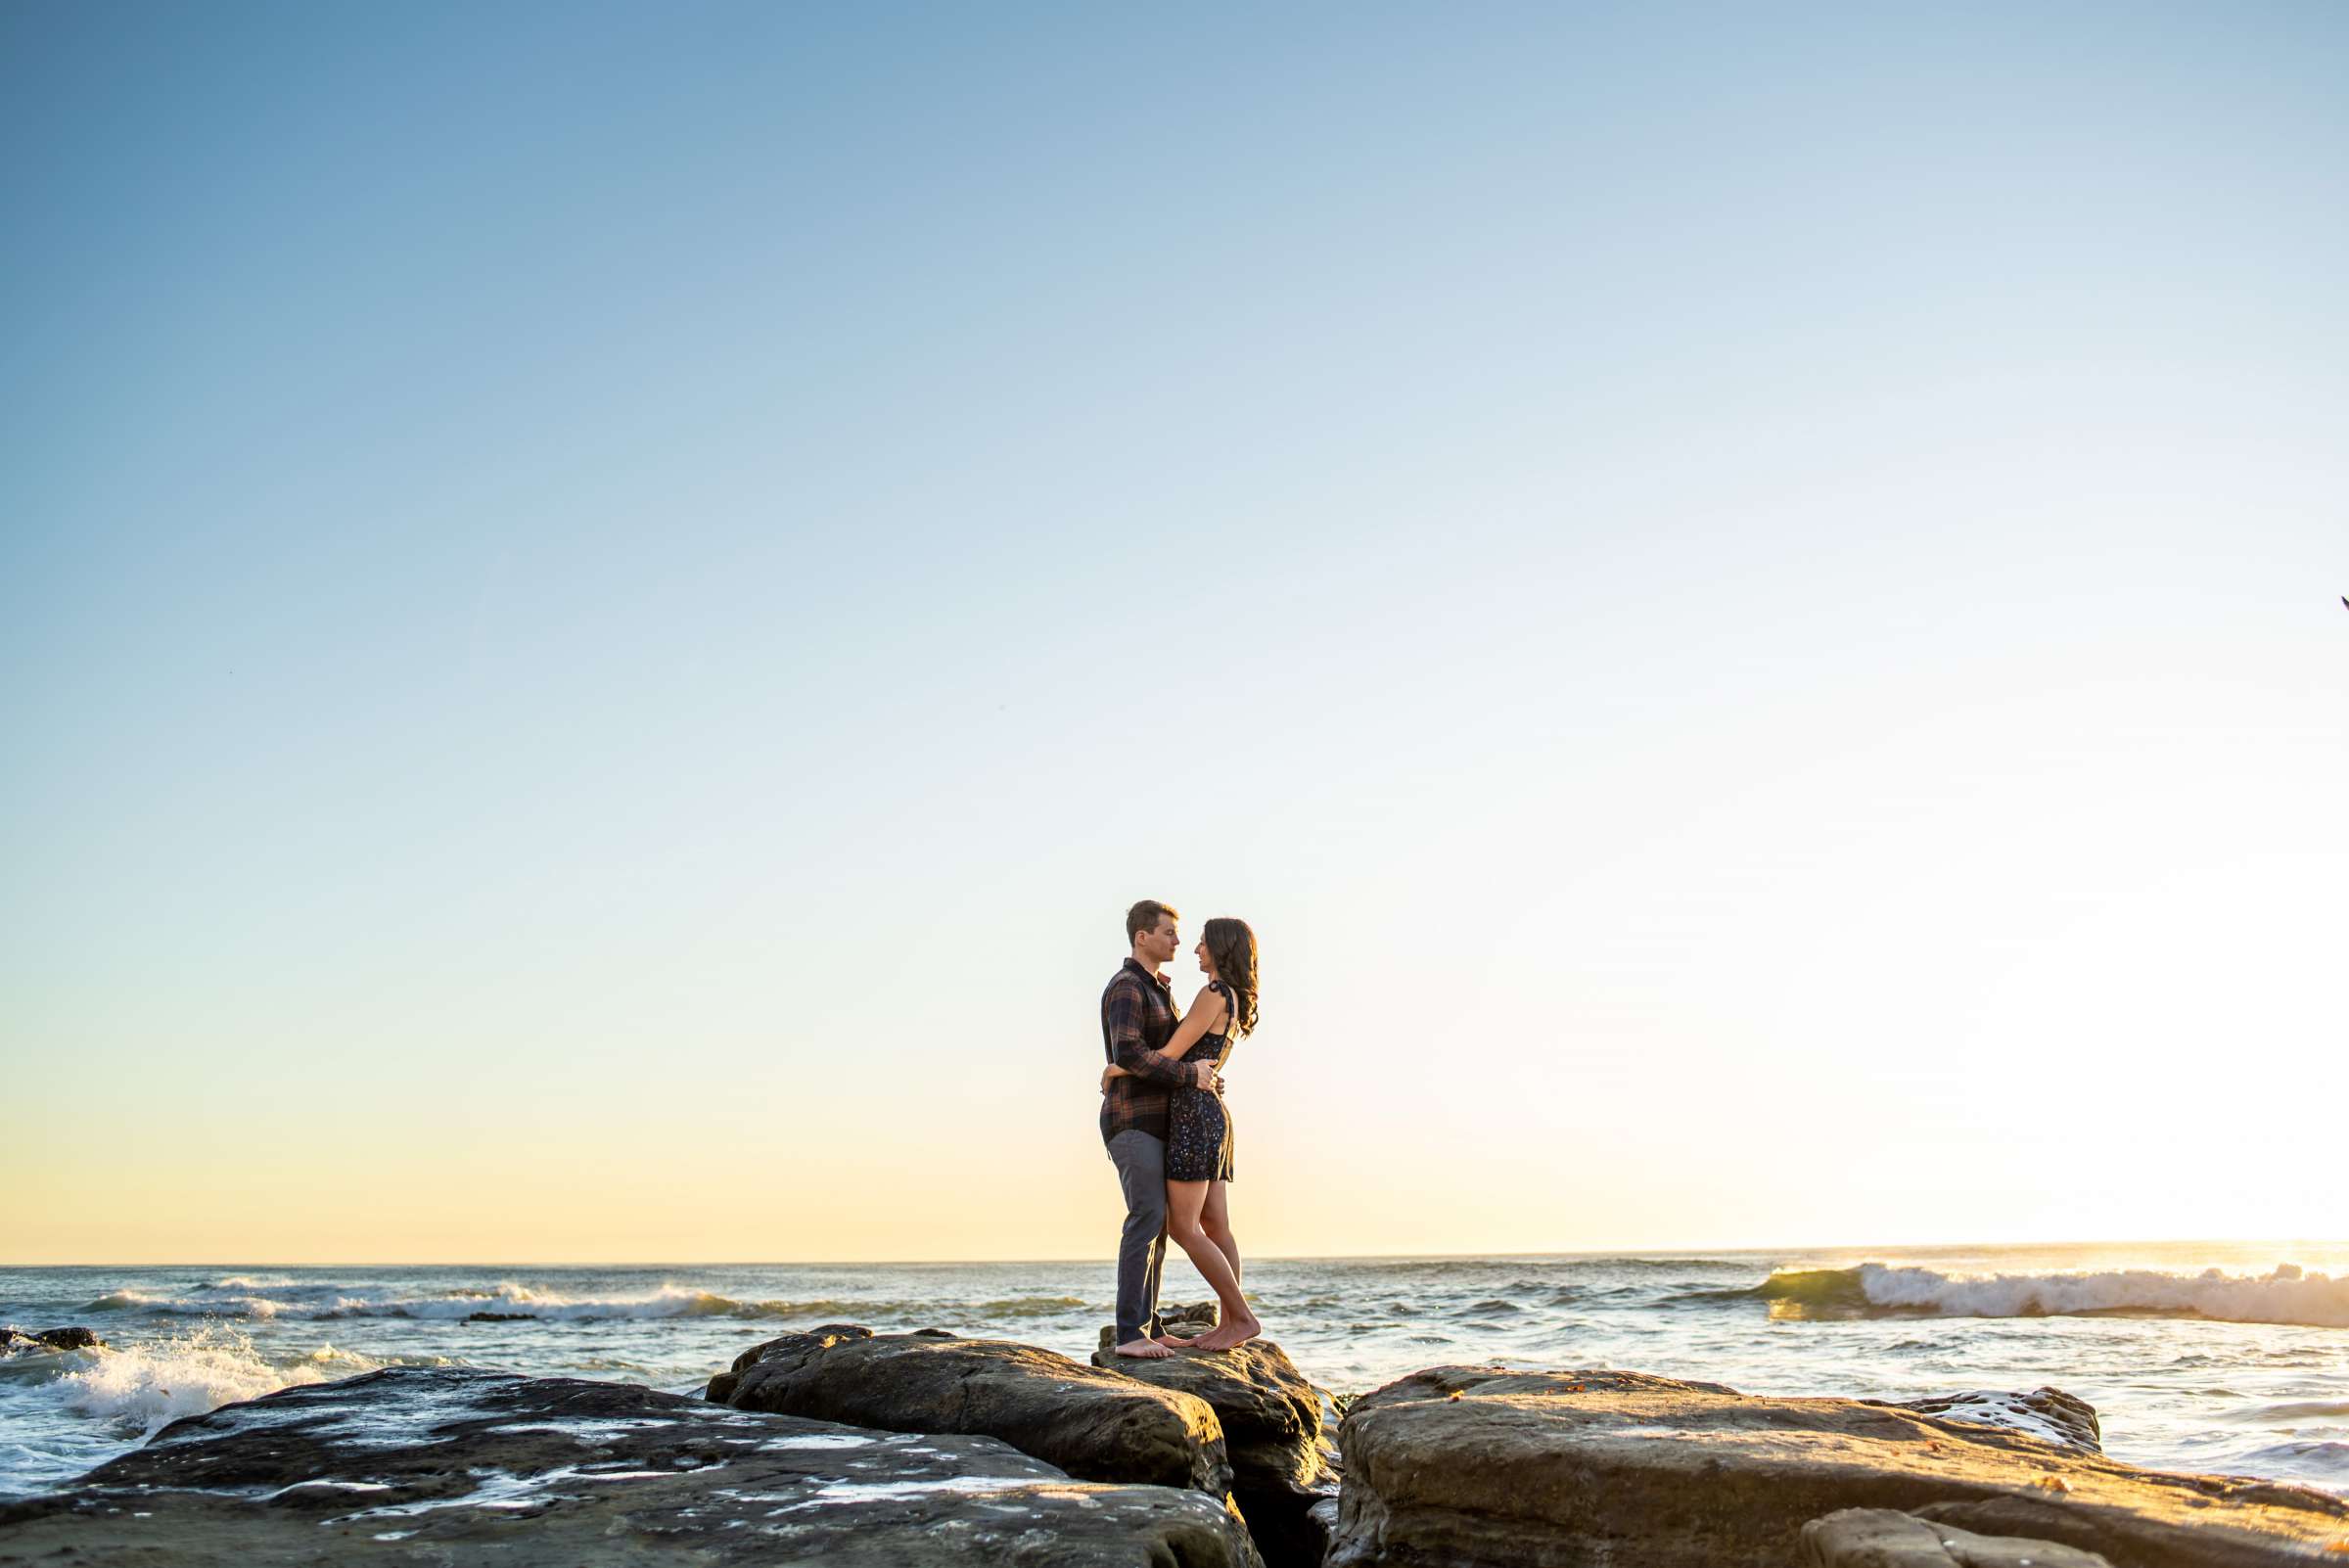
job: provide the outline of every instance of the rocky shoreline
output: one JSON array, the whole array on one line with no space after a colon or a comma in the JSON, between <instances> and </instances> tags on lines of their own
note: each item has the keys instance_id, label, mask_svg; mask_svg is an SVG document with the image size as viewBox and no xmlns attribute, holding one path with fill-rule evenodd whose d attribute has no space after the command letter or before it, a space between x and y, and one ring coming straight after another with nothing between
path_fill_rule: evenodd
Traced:
<instances>
[{"instance_id":1,"label":"rocky shoreline","mask_svg":"<svg viewBox=\"0 0 2349 1568\"><path fill-rule=\"evenodd\" d=\"M2252 1568L2349 1560L2349 1501L2296 1486L2145 1471L2102 1457L2095 1410L2062 1392L1966 1393L1911 1404L1749 1397L1725 1387L1607 1369L1532 1372L1488 1366L1428 1367L1337 1408L1272 1343L1133 1362L1100 1348L1088 1363L1012 1341L836 1324L757 1344L694 1397L622 1384L452 1367L397 1367L281 1391L183 1420L69 1486L0 1508L0 1562L246 1568L290 1564L979 1563L1284 1568L1522 1564L1532 1568Z\"/></svg>"}]
</instances>

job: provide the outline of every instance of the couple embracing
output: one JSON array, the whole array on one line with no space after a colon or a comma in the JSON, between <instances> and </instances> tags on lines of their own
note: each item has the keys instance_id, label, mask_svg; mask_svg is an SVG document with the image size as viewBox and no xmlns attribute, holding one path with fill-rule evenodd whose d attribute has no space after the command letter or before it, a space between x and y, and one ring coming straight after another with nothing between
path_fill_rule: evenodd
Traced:
<instances>
[{"instance_id":1,"label":"couple embracing","mask_svg":"<svg viewBox=\"0 0 2349 1568\"><path fill-rule=\"evenodd\" d=\"M1230 1227L1227 1191L1234 1165L1234 1125L1221 1097L1221 1069L1236 1038L1253 1031L1258 1015L1257 946L1251 928L1238 919L1210 919L1193 952L1208 980L1185 1014L1177 1014L1164 967L1180 945L1176 910L1152 899L1131 906L1125 921L1131 951L1102 994L1101 1017L1107 1066L1102 1077L1101 1129L1128 1209L1117 1259L1116 1354L1136 1358L1168 1358L1174 1348L1230 1349L1262 1331L1241 1292L1241 1258ZM1160 1282L1169 1235L1181 1246L1220 1299L1219 1324L1189 1340L1167 1332L1157 1314Z\"/></svg>"}]
</instances>

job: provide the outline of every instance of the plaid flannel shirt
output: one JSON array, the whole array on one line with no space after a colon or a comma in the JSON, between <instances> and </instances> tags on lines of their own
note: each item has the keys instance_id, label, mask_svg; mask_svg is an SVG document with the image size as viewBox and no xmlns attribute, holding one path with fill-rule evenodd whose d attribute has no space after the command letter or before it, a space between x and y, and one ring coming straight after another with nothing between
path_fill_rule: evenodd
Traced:
<instances>
[{"instance_id":1,"label":"plaid flannel shirt","mask_svg":"<svg viewBox=\"0 0 2349 1568\"><path fill-rule=\"evenodd\" d=\"M1142 1130L1163 1140L1167 1136L1171 1089L1193 1082L1194 1070L1187 1064L1171 1062L1155 1053L1174 1036L1178 1020L1168 982L1128 957L1112 978L1102 995L1101 1012L1105 1058L1135 1076L1113 1079L1103 1099L1099 1122L1105 1142L1126 1130Z\"/></svg>"}]
</instances>

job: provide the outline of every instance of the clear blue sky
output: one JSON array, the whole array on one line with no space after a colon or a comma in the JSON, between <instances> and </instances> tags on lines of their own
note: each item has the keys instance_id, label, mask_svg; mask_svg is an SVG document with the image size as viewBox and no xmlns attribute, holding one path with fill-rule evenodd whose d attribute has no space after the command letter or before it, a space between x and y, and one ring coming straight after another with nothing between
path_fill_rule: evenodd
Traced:
<instances>
[{"instance_id":1,"label":"clear blue sky","mask_svg":"<svg viewBox=\"0 0 2349 1568\"><path fill-rule=\"evenodd\" d=\"M1091 1128L1094 997L1134 897L1252 919L1265 945L1266 1027L1234 1073L1245 1241L1283 1252L2349 1232L2336 1176L2349 847L2349 11L2337 6L907 8L763 6L3 4L0 24L0 1035L18 1092L0 1112L0 1190L58 1192L63 1208L0 1215L0 1260L1105 1255L1117 1198Z\"/></svg>"}]
</instances>

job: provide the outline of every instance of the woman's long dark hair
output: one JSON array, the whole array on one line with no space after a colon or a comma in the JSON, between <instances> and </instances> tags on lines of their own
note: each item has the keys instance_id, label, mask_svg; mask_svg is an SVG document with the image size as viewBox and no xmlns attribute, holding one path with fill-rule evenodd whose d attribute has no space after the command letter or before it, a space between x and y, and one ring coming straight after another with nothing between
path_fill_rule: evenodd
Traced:
<instances>
[{"instance_id":1,"label":"woman's long dark hair","mask_svg":"<svg viewBox=\"0 0 2349 1568\"><path fill-rule=\"evenodd\" d=\"M1219 979L1230 991L1234 1015L1227 1023L1227 1032L1236 1038L1250 1034L1258 1022L1258 948L1252 929L1242 920L1227 917L1208 919L1203 929L1203 939Z\"/></svg>"}]
</instances>

